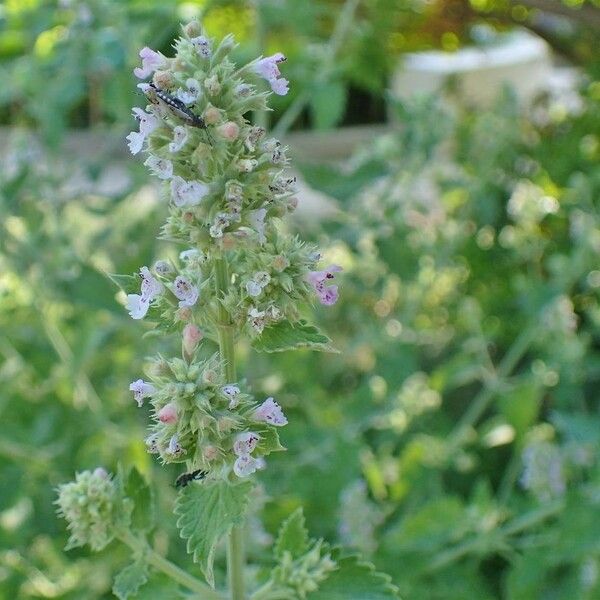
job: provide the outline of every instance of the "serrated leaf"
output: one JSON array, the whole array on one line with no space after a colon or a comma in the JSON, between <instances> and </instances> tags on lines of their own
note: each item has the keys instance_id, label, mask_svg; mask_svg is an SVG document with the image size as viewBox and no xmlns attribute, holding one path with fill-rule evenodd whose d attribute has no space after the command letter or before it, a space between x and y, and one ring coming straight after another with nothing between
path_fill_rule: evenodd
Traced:
<instances>
[{"instance_id":1,"label":"serrated leaf","mask_svg":"<svg viewBox=\"0 0 600 600\"><path fill-rule=\"evenodd\" d=\"M217 481L206 481L198 485L189 485L179 493L174 512L178 516L177 525L180 531L180 536L187 541L187 552L193 554L194 561L199 563L208 583L214 587L213 561L216 546L220 539L229 532L234 525L241 524L247 507L250 492L253 486L252 482L246 481L234 485L222 480Z\"/></svg>"},{"instance_id":2,"label":"serrated leaf","mask_svg":"<svg viewBox=\"0 0 600 600\"><path fill-rule=\"evenodd\" d=\"M330 338L324 334L316 327L301 320L295 323L287 321L282 321L271 326L265 328L261 336L255 339L252 344L253 348L258 351L270 353L276 352L280 352L302 348L308 348L312 350L337 353L338 352L331 344Z\"/></svg>"},{"instance_id":3,"label":"serrated leaf","mask_svg":"<svg viewBox=\"0 0 600 600\"><path fill-rule=\"evenodd\" d=\"M126 600L132 596L136 595L141 586L145 584L148 580L148 566L146 560L143 558L126 567L116 576L112 591L119 600Z\"/></svg>"},{"instance_id":4,"label":"serrated leaf","mask_svg":"<svg viewBox=\"0 0 600 600\"><path fill-rule=\"evenodd\" d=\"M332 572L327 579L320 583L318 590L307 595L306 600L399 600L398 588L391 584L391 579L388 575L377 572L372 564L355 555L343 555L339 549L333 549L331 558L338 563L338 569Z\"/></svg>"},{"instance_id":5,"label":"serrated leaf","mask_svg":"<svg viewBox=\"0 0 600 600\"><path fill-rule=\"evenodd\" d=\"M152 491L143 477L134 466L129 472L124 480L124 494L133 501L133 508L131 516L131 528L142 531L149 531L154 526L155 516L154 500Z\"/></svg>"},{"instance_id":6,"label":"serrated leaf","mask_svg":"<svg viewBox=\"0 0 600 600\"><path fill-rule=\"evenodd\" d=\"M281 558L285 552L289 552L294 560L308 551L309 543L308 532L305 526L305 519L302 508L299 508L284 521L280 528L275 545L274 551L276 558Z\"/></svg>"}]
</instances>

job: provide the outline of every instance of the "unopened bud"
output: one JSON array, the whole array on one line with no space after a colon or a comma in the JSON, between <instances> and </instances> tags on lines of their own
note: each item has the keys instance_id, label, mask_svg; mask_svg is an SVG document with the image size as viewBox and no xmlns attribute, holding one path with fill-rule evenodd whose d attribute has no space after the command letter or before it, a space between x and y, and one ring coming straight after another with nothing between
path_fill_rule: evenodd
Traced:
<instances>
[{"instance_id":1,"label":"unopened bud","mask_svg":"<svg viewBox=\"0 0 600 600\"><path fill-rule=\"evenodd\" d=\"M178 419L177 408L175 404L171 402L164 406L158 413L158 419L163 423L168 424L172 424L176 423Z\"/></svg>"},{"instance_id":2,"label":"unopened bud","mask_svg":"<svg viewBox=\"0 0 600 600\"><path fill-rule=\"evenodd\" d=\"M212 445L207 445L209 446L204 447L202 451L202 454L205 460L210 461L211 461L215 460L218 456L219 452L218 448Z\"/></svg>"},{"instance_id":3,"label":"unopened bud","mask_svg":"<svg viewBox=\"0 0 600 600\"><path fill-rule=\"evenodd\" d=\"M201 26L199 22L194 20L183 26L183 30L186 36L193 38L198 36L202 34L202 30Z\"/></svg>"},{"instance_id":4,"label":"unopened bud","mask_svg":"<svg viewBox=\"0 0 600 600\"><path fill-rule=\"evenodd\" d=\"M239 135L240 130L238 124L233 121L229 121L217 127L217 131L220 136L227 141L231 142L237 139Z\"/></svg>"},{"instance_id":5,"label":"unopened bud","mask_svg":"<svg viewBox=\"0 0 600 600\"><path fill-rule=\"evenodd\" d=\"M189 307L182 307L177 310L175 314L176 318L180 321L187 322L192 318L192 309Z\"/></svg>"},{"instance_id":6,"label":"unopened bud","mask_svg":"<svg viewBox=\"0 0 600 600\"><path fill-rule=\"evenodd\" d=\"M204 86L208 93L208 94L212 96L217 95L221 92L222 87L218 80L217 76L213 75L212 77L206 78L204 82Z\"/></svg>"},{"instance_id":7,"label":"unopened bud","mask_svg":"<svg viewBox=\"0 0 600 600\"><path fill-rule=\"evenodd\" d=\"M221 241L221 246L223 250L227 251L235 249L237 242L236 237L231 233L225 233Z\"/></svg>"},{"instance_id":8,"label":"unopened bud","mask_svg":"<svg viewBox=\"0 0 600 600\"><path fill-rule=\"evenodd\" d=\"M207 125L214 125L218 123L221 119L221 114L220 110L213 106L209 105L206 109L203 114L203 119Z\"/></svg>"},{"instance_id":9,"label":"unopened bud","mask_svg":"<svg viewBox=\"0 0 600 600\"><path fill-rule=\"evenodd\" d=\"M272 265L275 270L281 272L285 270L289 265L289 260L285 256L281 255L276 255L273 259Z\"/></svg>"},{"instance_id":10,"label":"unopened bud","mask_svg":"<svg viewBox=\"0 0 600 600\"><path fill-rule=\"evenodd\" d=\"M182 339L183 352L185 358L191 357L195 351L200 341L204 337L202 332L194 323L187 323L183 330Z\"/></svg>"},{"instance_id":11,"label":"unopened bud","mask_svg":"<svg viewBox=\"0 0 600 600\"><path fill-rule=\"evenodd\" d=\"M169 71L159 70L154 73L153 82L158 88L163 89L170 89L174 84L173 74Z\"/></svg>"}]
</instances>

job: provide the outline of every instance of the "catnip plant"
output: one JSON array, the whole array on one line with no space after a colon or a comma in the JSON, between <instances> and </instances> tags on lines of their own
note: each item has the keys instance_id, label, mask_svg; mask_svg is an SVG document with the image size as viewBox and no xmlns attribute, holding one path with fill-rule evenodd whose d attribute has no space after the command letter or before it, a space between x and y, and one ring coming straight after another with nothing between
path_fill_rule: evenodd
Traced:
<instances>
[{"instance_id":1,"label":"catnip plant","mask_svg":"<svg viewBox=\"0 0 600 600\"><path fill-rule=\"evenodd\" d=\"M147 319L156 323L154 334L181 338L181 356L157 356L148 362L146 376L136 378L129 387L137 407L150 406L151 423L144 445L162 464L179 463L182 471L175 483L179 490L174 511L179 532L201 570L206 583L167 560L150 546L147 537L154 527L151 490L136 469L110 474L102 467L76 474L76 480L58 488L58 512L67 520L70 533L68 548L87 545L99 551L116 539L133 549L133 563L117 575L113 590L120 599L136 595L152 570L161 571L196 597L265 600L344 597L365 599L397 597L394 587L370 565L322 540L309 540L301 510L292 514L282 527L274 547L274 568L260 581L245 570L244 524L257 472L268 467L268 455L283 449L278 433L289 421L275 398L257 398L236 371L235 348L246 339L257 352L274 352L303 348L331 352L330 338L301 318L303 308L316 301L328 306L338 301L337 264L321 268L318 249L283 230L280 222L296 208L295 179L287 173L286 148L246 118L251 112L266 111L270 93L285 95L290 85L279 70L286 59L280 52L239 67L229 58L235 45L232 35L215 44L195 21L185 26L171 59L146 47L139 53L143 64L133 72L149 105L132 109L140 128L126 136L132 154L146 153L145 165L162 183L162 195L170 213L159 237L181 246L177 260L163 259L131 276L112 276L126 293L126 308L133 319ZM227 536L228 585L215 578L213 564L217 543Z\"/></svg>"}]
</instances>

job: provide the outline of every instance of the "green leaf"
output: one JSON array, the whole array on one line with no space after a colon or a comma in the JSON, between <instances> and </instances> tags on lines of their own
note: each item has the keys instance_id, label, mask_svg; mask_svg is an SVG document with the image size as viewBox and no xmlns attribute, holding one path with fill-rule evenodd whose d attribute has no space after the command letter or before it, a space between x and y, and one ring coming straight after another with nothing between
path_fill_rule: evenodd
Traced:
<instances>
[{"instance_id":1,"label":"green leaf","mask_svg":"<svg viewBox=\"0 0 600 600\"><path fill-rule=\"evenodd\" d=\"M338 352L331 344L331 340L316 327L301 320L295 323L287 321L282 321L264 329L262 335L254 340L252 345L256 351L271 353L303 348L308 348L313 350L336 353Z\"/></svg>"},{"instance_id":2,"label":"green leaf","mask_svg":"<svg viewBox=\"0 0 600 600\"><path fill-rule=\"evenodd\" d=\"M124 494L133 501L133 510L131 516L131 528L143 531L149 531L154 526L155 520L155 514L154 499L152 491L143 477L134 466L129 472L124 480Z\"/></svg>"},{"instance_id":3,"label":"green leaf","mask_svg":"<svg viewBox=\"0 0 600 600\"><path fill-rule=\"evenodd\" d=\"M308 550L309 544L308 532L305 526L305 520L302 508L299 508L281 525L275 545L274 553L277 558L281 558L285 552L289 552L294 559L299 557Z\"/></svg>"},{"instance_id":4,"label":"green leaf","mask_svg":"<svg viewBox=\"0 0 600 600\"><path fill-rule=\"evenodd\" d=\"M384 600L399 599L397 588L391 584L391 578L387 575L377 572L372 564L364 561L355 555L343 555L339 549L333 549L331 558L338 563L338 568L326 580L319 584L319 589L307 595L306 600Z\"/></svg>"},{"instance_id":5,"label":"green leaf","mask_svg":"<svg viewBox=\"0 0 600 600\"><path fill-rule=\"evenodd\" d=\"M314 125L316 129L326 129L337 125L343 116L345 110L347 97L345 85L340 81L333 81L325 83L319 84L313 90L310 103L313 121Z\"/></svg>"},{"instance_id":6,"label":"green leaf","mask_svg":"<svg viewBox=\"0 0 600 600\"><path fill-rule=\"evenodd\" d=\"M139 287L139 278L134 275L126 275L105 273L106 276L118 287L122 290L127 293L131 293L135 289Z\"/></svg>"},{"instance_id":7,"label":"green leaf","mask_svg":"<svg viewBox=\"0 0 600 600\"><path fill-rule=\"evenodd\" d=\"M130 597L136 595L138 591L148 580L148 566L146 560L142 558L130 565L126 567L116 576L113 587L113 593L121 600L126 600Z\"/></svg>"},{"instance_id":8,"label":"green leaf","mask_svg":"<svg viewBox=\"0 0 600 600\"><path fill-rule=\"evenodd\" d=\"M180 536L187 541L187 552L193 554L193 560L199 563L208 583L214 587L213 561L216 545L221 538L229 532L234 525L241 524L249 499L249 494L253 486L252 482L246 481L234 485L222 480L216 481L206 481L196 485L189 485L179 493L174 512L178 516L177 525L180 531Z\"/></svg>"}]
</instances>

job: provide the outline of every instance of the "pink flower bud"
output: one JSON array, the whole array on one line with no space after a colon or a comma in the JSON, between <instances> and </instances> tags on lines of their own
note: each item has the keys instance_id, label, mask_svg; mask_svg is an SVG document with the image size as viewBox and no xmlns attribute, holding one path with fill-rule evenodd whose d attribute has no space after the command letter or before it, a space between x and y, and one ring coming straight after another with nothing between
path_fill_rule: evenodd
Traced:
<instances>
[{"instance_id":1,"label":"pink flower bud","mask_svg":"<svg viewBox=\"0 0 600 600\"><path fill-rule=\"evenodd\" d=\"M176 423L178 419L177 408L175 404L171 402L164 406L158 413L158 417L161 422L167 424L172 424Z\"/></svg>"},{"instance_id":2,"label":"pink flower bud","mask_svg":"<svg viewBox=\"0 0 600 600\"><path fill-rule=\"evenodd\" d=\"M228 121L217 128L217 131L220 136L227 141L234 141L239 135L240 130L238 124L232 121Z\"/></svg>"},{"instance_id":3,"label":"pink flower bud","mask_svg":"<svg viewBox=\"0 0 600 600\"><path fill-rule=\"evenodd\" d=\"M184 353L188 355L192 355L196 349L200 340L204 337L202 332L195 324L189 323L183 328L183 341L182 339Z\"/></svg>"},{"instance_id":4,"label":"pink flower bud","mask_svg":"<svg viewBox=\"0 0 600 600\"><path fill-rule=\"evenodd\" d=\"M212 445L207 445L209 446L204 447L202 451L203 458L208 461L212 461L216 459L218 456L219 452L218 448Z\"/></svg>"},{"instance_id":5,"label":"pink flower bud","mask_svg":"<svg viewBox=\"0 0 600 600\"><path fill-rule=\"evenodd\" d=\"M100 467L98 467L93 471L93 475L96 477L100 478L105 479L109 476L107 472L104 468Z\"/></svg>"}]
</instances>

